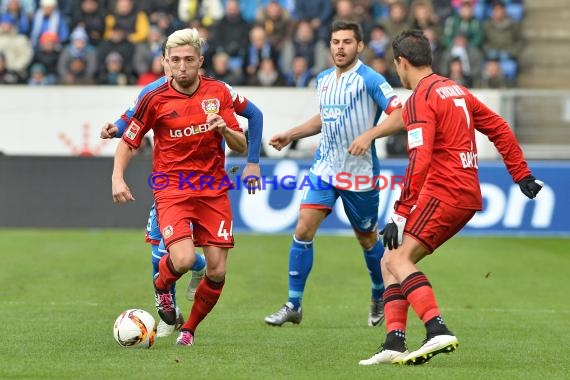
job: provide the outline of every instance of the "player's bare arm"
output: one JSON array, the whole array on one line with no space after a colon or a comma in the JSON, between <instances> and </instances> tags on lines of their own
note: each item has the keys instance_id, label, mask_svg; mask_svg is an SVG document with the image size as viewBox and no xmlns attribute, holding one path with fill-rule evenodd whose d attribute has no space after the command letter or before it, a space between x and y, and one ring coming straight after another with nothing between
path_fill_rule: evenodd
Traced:
<instances>
[{"instance_id":1,"label":"player's bare arm","mask_svg":"<svg viewBox=\"0 0 570 380\"><path fill-rule=\"evenodd\" d=\"M207 117L207 122L209 125L209 131L215 131L223 136L229 148L238 153L242 154L246 152L247 148L247 144L245 136L242 132L235 131L227 127L225 120L218 114L209 114Z\"/></svg>"},{"instance_id":2,"label":"player's bare arm","mask_svg":"<svg viewBox=\"0 0 570 380\"><path fill-rule=\"evenodd\" d=\"M369 149L371 144L374 139L389 136L405 128L401 114L401 107L391 112L386 119L376 126L364 132L353 141L348 149L348 153L359 156L360 155L364 155Z\"/></svg>"},{"instance_id":3,"label":"player's bare arm","mask_svg":"<svg viewBox=\"0 0 570 380\"><path fill-rule=\"evenodd\" d=\"M118 132L118 127L112 123L106 123L102 128L100 132L100 138L103 139L110 139L115 137Z\"/></svg>"},{"instance_id":4,"label":"player's bare arm","mask_svg":"<svg viewBox=\"0 0 570 380\"><path fill-rule=\"evenodd\" d=\"M288 131L281 133L275 135L270 139L269 144L277 150L280 151L289 144L293 141L306 137L309 137L317 134L321 132L321 117L319 113L298 126L288 130Z\"/></svg>"},{"instance_id":5,"label":"player's bare arm","mask_svg":"<svg viewBox=\"0 0 570 380\"><path fill-rule=\"evenodd\" d=\"M121 140L118 145L115 154L113 171L112 176L112 191L113 201L116 203L124 203L135 200L135 199L124 179L124 173L133 155L133 151L125 142Z\"/></svg>"},{"instance_id":6,"label":"player's bare arm","mask_svg":"<svg viewBox=\"0 0 570 380\"><path fill-rule=\"evenodd\" d=\"M247 163L244 169L242 174L242 178L247 179L248 194L255 194L256 189L261 189L261 176L260 165L257 163Z\"/></svg>"}]
</instances>

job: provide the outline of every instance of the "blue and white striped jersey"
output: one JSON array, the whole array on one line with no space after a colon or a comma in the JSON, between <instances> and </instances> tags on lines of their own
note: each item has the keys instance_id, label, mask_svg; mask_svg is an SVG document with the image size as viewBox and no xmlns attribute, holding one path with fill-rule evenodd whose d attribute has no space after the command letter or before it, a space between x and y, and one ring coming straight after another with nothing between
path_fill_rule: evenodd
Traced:
<instances>
[{"instance_id":1,"label":"blue and white striped jersey","mask_svg":"<svg viewBox=\"0 0 570 380\"><path fill-rule=\"evenodd\" d=\"M337 79L335 68L330 68L320 73L317 77L317 90L320 103L320 110L322 126L321 137L315 156L311 172L326 182L332 177L333 186L338 186L337 175L344 175L343 189L355 191L368 191L372 189L372 183L366 186L359 185L357 190L354 181L355 176L366 176L371 179L379 173L379 164L374 143L366 154L362 156L355 156L348 153L348 149L354 139L367 130L376 126L383 111L390 113L392 109L401 107L398 99L392 100L396 96L393 89L384 77L359 60L352 69L344 73ZM346 185L347 176L352 179L350 189Z\"/></svg>"}]
</instances>

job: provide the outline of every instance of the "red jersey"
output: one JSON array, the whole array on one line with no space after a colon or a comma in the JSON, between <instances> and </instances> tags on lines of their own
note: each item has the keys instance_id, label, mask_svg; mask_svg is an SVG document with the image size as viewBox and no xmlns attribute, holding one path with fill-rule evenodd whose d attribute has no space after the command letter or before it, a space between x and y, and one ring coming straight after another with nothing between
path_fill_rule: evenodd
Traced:
<instances>
[{"instance_id":1,"label":"red jersey","mask_svg":"<svg viewBox=\"0 0 570 380\"><path fill-rule=\"evenodd\" d=\"M408 149L410 160L406 173L406 181L400 198L395 205L395 211L402 216L408 217L412 208L416 204L419 194L431 196L455 207L465 209L482 210L482 197L478 178L477 151L475 140L475 129L486 135L499 151L515 183L531 174L526 163L521 149L507 122L481 102L464 87L457 85L453 80L433 74L422 79L404 106L402 113L408 136Z\"/></svg>"},{"instance_id":2,"label":"red jersey","mask_svg":"<svg viewBox=\"0 0 570 380\"><path fill-rule=\"evenodd\" d=\"M225 164L225 156L221 134L215 131L208 131L207 114L218 113L226 123L227 127L237 131L241 131L234 113L233 100L225 84L210 78L200 77L200 83L196 91L191 95L184 94L173 88L170 81L145 94L140 100L131 121L122 138L132 148L137 149L144 135L152 128L154 132L153 172L167 173L168 183L164 178L160 190L155 186L155 199L179 193L199 195L218 195L228 190L231 186L224 168Z\"/></svg>"}]
</instances>

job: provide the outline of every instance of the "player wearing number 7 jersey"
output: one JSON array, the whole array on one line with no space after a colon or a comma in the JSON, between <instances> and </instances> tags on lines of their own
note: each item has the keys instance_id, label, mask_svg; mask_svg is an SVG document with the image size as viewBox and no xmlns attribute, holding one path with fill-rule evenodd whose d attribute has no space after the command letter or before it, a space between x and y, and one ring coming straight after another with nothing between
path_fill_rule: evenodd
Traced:
<instances>
[{"instance_id":1,"label":"player wearing number 7 jersey","mask_svg":"<svg viewBox=\"0 0 570 380\"><path fill-rule=\"evenodd\" d=\"M533 199L544 185L532 176L517 140L505 120L485 106L466 89L447 78L434 74L431 69L431 52L429 43L421 31L405 31L393 41L393 46L396 68L402 84L413 92L403 108L402 114L408 134L408 149L410 160L406 174L406 181L391 220L381 232L384 243L388 248L380 262L385 285L384 304L387 336L379 351L370 358L360 361L361 365L402 362L408 364L423 364L438 353L455 351L459 341L444 323L431 286L426 276L416 267L416 263L431 253L463 228L476 212L483 207L478 175L475 130L482 132L490 139L501 154L511 176L527 197ZM427 335L424 343L418 350L408 353L404 339L409 305L413 308L426 327Z\"/></svg>"}]
</instances>

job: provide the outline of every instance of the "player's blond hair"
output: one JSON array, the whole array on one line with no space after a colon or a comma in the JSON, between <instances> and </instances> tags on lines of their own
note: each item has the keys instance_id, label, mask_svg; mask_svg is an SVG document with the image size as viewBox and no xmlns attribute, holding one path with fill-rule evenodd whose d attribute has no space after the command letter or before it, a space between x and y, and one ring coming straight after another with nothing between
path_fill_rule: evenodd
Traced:
<instances>
[{"instance_id":1,"label":"player's blond hair","mask_svg":"<svg viewBox=\"0 0 570 380\"><path fill-rule=\"evenodd\" d=\"M167 51L174 47L186 45L190 45L196 47L200 52L204 41L200 36L198 30L194 28L187 28L173 32L168 38L165 47Z\"/></svg>"}]
</instances>

